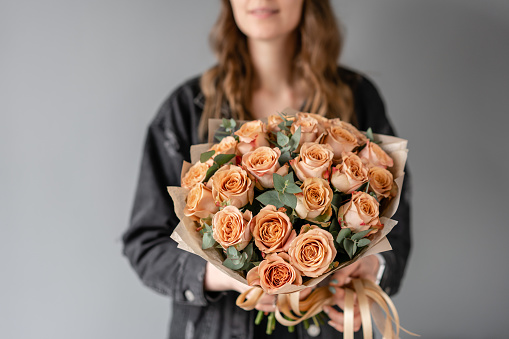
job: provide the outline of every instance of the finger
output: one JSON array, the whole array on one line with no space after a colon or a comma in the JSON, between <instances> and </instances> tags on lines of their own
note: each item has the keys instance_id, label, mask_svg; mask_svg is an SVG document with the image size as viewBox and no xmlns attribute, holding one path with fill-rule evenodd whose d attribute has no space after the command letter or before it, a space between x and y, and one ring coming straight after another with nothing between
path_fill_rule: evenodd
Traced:
<instances>
[{"instance_id":1,"label":"finger","mask_svg":"<svg viewBox=\"0 0 509 339\"><path fill-rule=\"evenodd\" d=\"M266 313L273 312L276 310L276 306L275 305L265 304L257 304L255 308L260 311L262 311Z\"/></svg>"},{"instance_id":2,"label":"finger","mask_svg":"<svg viewBox=\"0 0 509 339\"><path fill-rule=\"evenodd\" d=\"M329 306L324 306L324 312L329 316L330 320L328 323L330 326L341 332L345 331L344 330L344 313L337 311L333 308ZM362 324L362 320L360 312L354 312L354 322L353 326L355 333L360 329Z\"/></svg>"},{"instance_id":3,"label":"finger","mask_svg":"<svg viewBox=\"0 0 509 339\"><path fill-rule=\"evenodd\" d=\"M264 294L258 301L258 304L268 304L272 305L275 303L276 297L275 295Z\"/></svg>"},{"instance_id":4,"label":"finger","mask_svg":"<svg viewBox=\"0 0 509 339\"><path fill-rule=\"evenodd\" d=\"M357 262L355 263L350 265L335 272L332 278L337 286L342 286L349 283L351 281L351 277L350 276L358 269L359 265Z\"/></svg>"},{"instance_id":5,"label":"finger","mask_svg":"<svg viewBox=\"0 0 509 339\"><path fill-rule=\"evenodd\" d=\"M299 299L302 300L309 296L313 290L314 289L310 287L308 288L307 288L301 291L299 295Z\"/></svg>"},{"instance_id":6,"label":"finger","mask_svg":"<svg viewBox=\"0 0 509 339\"><path fill-rule=\"evenodd\" d=\"M329 286L329 291L334 294L333 295L333 299L337 306L338 306L342 309L344 309L345 305L345 291L342 287ZM353 295L354 308L354 312L358 307L357 296L355 292Z\"/></svg>"}]
</instances>

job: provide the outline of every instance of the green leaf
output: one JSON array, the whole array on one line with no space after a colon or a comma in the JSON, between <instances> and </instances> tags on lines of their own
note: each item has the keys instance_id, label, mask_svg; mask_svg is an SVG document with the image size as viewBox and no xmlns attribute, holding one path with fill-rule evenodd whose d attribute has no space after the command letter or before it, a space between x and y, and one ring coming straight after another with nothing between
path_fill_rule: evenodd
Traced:
<instances>
[{"instance_id":1,"label":"green leaf","mask_svg":"<svg viewBox=\"0 0 509 339\"><path fill-rule=\"evenodd\" d=\"M285 192L289 193L298 194L296 193L301 193L302 191L300 187L293 183L289 183L285 190Z\"/></svg>"},{"instance_id":2,"label":"green leaf","mask_svg":"<svg viewBox=\"0 0 509 339\"><path fill-rule=\"evenodd\" d=\"M213 247L216 243L213 237L212 238L212 233L207 232L203 234L202 243L202 249L207 249Z\"/></svg>"},{"instance_id":3,"label":"green leaf","mask_svg":"<svg viewBox=\"0 0 509 339\"><path fill-rule=\"evenodd\" d=\"M280 165L283 165L292 159L291 153L288 151L284 152L283 151L280 157L279 160L278 159Z\"/></svg>"},{"instance_id":4,"label":"green leaf","mask_svg":"<svg viewBox=\"0 0 509 339\"><path fill-rule=\"evenodd\" d=\"M286 186L285 179L280 175L276 173L273 173L273 177L274 187L278 192L282 192L285 190Z\"/></svg>"},{"instance_id":5,"label":"green leaf","mask_svg":"<svg viewBox=\"0 0 509 339\"><path fill-rule=\"evenodd\" d=\"M331 233L334 232L339 232L340 228L340 225L337 219L335 218L333 218L331 225L329 229L329 230Z\"/></svg>"},{"instance_id":6,"label":"green leaf","mask_svg":"<svg viewBox=\"0 0 509 339\"><path fill-rule=\"evenodd\" d=\"M339 232L337 237L336 240L337 243L341 244L343 240L351 235L351 230L348 228L342 228Z\"/></svg>"},{"instance_id":7,"label":"green leaf","mask_svg":"<svg viewBox=\"0 0 509 339\"><path fill-rule=\"evenodd\" d=\"M283 203L280 201L278 196L278 192L274 190L270 190L263 193L256 198L256 200L260 201L263 205L273 205L277 208L283 207Z\"/></svg>"},{"instance_id":8,"label":"green leaf","mask_svg":"<svg viewBox=\"0 0 509 339\"><path fill-rule=\"evenodd\" d=\"M287 136L281 132L277 132L277 141L279 146L283 147L287 145L289 141L289 137Z\"/></svg>"},{"instance_id":9,"label":"green leaf","mask_svg":"<svg viewBox=\"0 0 509 339\"><path fill-rule=\"evenodd\" d=\"M320 223L327 222L330 218L331 216L326 213L320 215L314 219L315 221ZM327 212L326 210L325 212Z\"/></svg>"},{"instance_id":10,"label":"green leaf","mask_svg":"<svg viewBox=\"0 0 509 339\"><path fill-rule=\"evenodd\" d=\"M239 260L233 260L229 258L227 258L223 263L224 266L233 270L237 270L241 269L244 265L245 264L245 260L246 259L242 258Z\"/></svg>"},{"instance_id":11,"label":"green leaf","mask_svg":"<svg viewBox=\"0 0 509 339\"><path fill-rule=\"evenodd\" d=\"M374 142L374 138L373 133L371 127L367 129L366 133L366 137L372 142Z\"/></svg>"},{"instance_id":12,"label":"green leaf","mask_svg":"<svg viewBox=\"0 0 509 339\"><path fill-rule=\"evenodd\" d=\"M354 243L351 239L345 238L343 241L343 246L346 252L350 258L350 259L353 257L354 253L353 249L354 245Z\"/></svg>"},{"instance_id":13,"label":"green leaf","mask_svg":"<svg viewBox=\"0 0 509 339\"><path fill-rule=\"evenodd\" d=\"M219 154L214 158L214 162L219 166L221 166L225 164L235 157L235 154Z\"/></svg>"},{"instance_id":14,"label":"green leaf","mask_svg":"<svg viewBox=\"0 0 509 339\"><path fill-rule=\"evenodd\" d=\"M357 242L353 242L352 252L352 256L355 255L355 254L357 250Z\"/></svg>"},{"instance_id":15,"label":"green leaf","mask_svg":"<svg viewBox=\"0 0 509 339\"><path fill-rule=\"evenodd\" d=\"M300 125L290 139L290 141L289 143L291 147L292 151L296 150L299 144L301 136L301 130Z\"/></svg>"},{"instance_id":16,"label":"green leaf","mask_svg":"<svg viewBox=\"0 0 509 339\"><path fill-rule=\"evenodd\" d=\"M287 183L295 183L293 173L291 172L289 173L288 174L284 176L284 180L287 181L289 182Z\"/></svg>"},{"instance_id":17,"label":"green leaf","mask_svg":"<svg viewBox=\"0 0 509 339\"><path fill-rule=\"evenodd\" d=\"M297 199L295 195L290 193L279 193L279 199L283 204L292 208L293 209L295 209L297 204Z\"/></svg>"},{"instance_id":18,"label":"green leaf","mask_svg":"<svg viewBox=\"0 0 509 339\"><path fill-rule=\"evenodd\" d=\"M365 237L368 233L372 231L374 229L367 229L369 230L362 231L354 234L351 238L353 240L358 240Z\"/></svg>"},{"instance_id":19,"label":"green leaf","mask_svg":"<svg viewBox=\"0 0 509 339\"><path fill-rule=\"evenodd\" d=\"M240 253L234 246L231 246L226 249L227 257L232 259L236 259L240 258L241 254Z\"/></svg>"},{"instance_id":20,"label":"green leaf","mask_svg":"<svg viewBox=\"0 0 509 339\"><path fill-rule=\"evenodd\" d=\"M363 238L357 241L357 246L359 247L363 247L369 245L371 241L370 240L366 238Z\"/></svg>"},{"instance_id":21,"label":"green leaf","mask_svg":"<svg viewBox=\"0 0 509 339\"><path fill-rule=\"evenodd\" d=\"M220 166L215 163L207 170L206 175L205 182L209 180L212 175L218 170Z\"/></svg>"},{"instance_id":22,"label":"green leaf","mask_svg":"<svg viewBox=\"0 0 509 339\"><path fill-rule=\"evenodd\" d=\"M200 155L200 162L204 163L208 160L215 154L215 150L212 150L205 152Z\"/></svg>"},{"instance_id":23,"label":"green leaf","mask_svg":"<svg viewBox=\"0 0 509 339\"><path fill-rule=\"evenodd\" d=\"M332 205L336 208L336 212L337 210L341 206L342 200L342 195L339 193L335 193L333 194Z\"/></svg>"}]
</instances>

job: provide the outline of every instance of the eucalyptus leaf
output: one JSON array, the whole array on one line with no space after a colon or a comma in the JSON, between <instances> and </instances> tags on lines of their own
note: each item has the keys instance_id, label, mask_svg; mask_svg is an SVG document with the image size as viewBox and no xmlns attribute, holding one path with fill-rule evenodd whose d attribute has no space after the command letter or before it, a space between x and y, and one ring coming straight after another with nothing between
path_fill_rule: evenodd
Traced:
<instances>
[{"instance_id":1,"label":"eucalyptus leaf","mask_svg":"<svg viewBox=\"0 0 509 339\"><path fill-rule=\"evenodd\" d=\"M212 233L209 233L207 232L203 234L202 243L202 249L207 249L213 247L216 243L213 237L212 238Z\"/></svg>"},{"instance_id":2,"label":"eucalyptus leaf","mask_svg":"<svg viewBox=\"0 0 509 339\"><path fill-rule=\"evenodd\" d=\"M366 133L366 137L372 142L374 142L374 138L373 133L371 127L367 129Z\"/></svg>"},{"instance_id":3,"label":"eucalyptus leaf","mask_svg":"<svg viewBox=\"0 0 509 339\"><path fill-rule=\"evenodd\" d=\"M280 175L276 173L273 173L273 177L274 187L278 192L282 192L285 190L286 186L285 179Z\"/></svg>"},{"instance_id":4,"label":"eucalyptus leaf","mask_svg":"<svg viewBox=\"0 0 509 339\"><path fill-rule=\"evenodd\" d=\"M337 237L336 240L337 243L341 244L343 240L351 235L351 230L348 228L342 228L339 232Z\"/></svg>"},{"instance_id":5,"label":"eucalyptus leaf","mask_svg":"<svg viewBox=\"0 0 509 339\"><path fill-rule=\"evenodd\" d=\"M289 141L289 137L287 136L281 132L277 132L277 141L279 146L283 147L287 145Z\"/></svg>"},{"instance_id":6,"label":"eucalyptus leaf","mask_svg":"<svg viewBox=\"0 0 509 339\"><path fill-rule=\"evenodd\" d=\"M301 193L302 191L300 187L293 183L289 183L285 190L285 192L289 193L298 194L296 193Z\"/></svg>"},{"instance_id":7,"label":"eucalyptus leaf","mask_svg":"<svg viewBox=\"0 0 509 339\"><path fill-rule=\"evenodd\" d=\"M225 164L235 157L235 154L218 154L214 159L215 163L221 166Z\"/></svg>"},{"instance_id":8,"label":"eucalyptus leaf","mask_svg":"<svg viewBox=\"0 0 509 339\"><path fill-rule=\"evenodd\" d=\"M339 193L335 193L334 192L332 201L331 203L333 207L335 207L336 212L337 212L337 208L338 210L341 205L342 201L342 195Z\"/></svg>"},{"instance_id":9,"label":"eucalyptus leaf","mask_svg":"<svg viewBox=\"0 0 509 339\"><path fill-rule=\"evenodd\" d=\"M241 269L244 265L245 264L245 260L233 260L229 258L227 258L223 263L224 266L233 270L237 270Z\"/></svg>"},{"instance_id":10,"label":"eucalyptus leaf","mask_svg":"<svg viewBox=\"0 0 509 339\"><path fill-rule=\"evenodd\" d=\"M355 254L357 250L357 242L353 242L352 254L353 252L352 256L355 255Z\"/></svg>"},{"instance_id":11,"label":"eucalyptus leaf","mask_svg":"<svg viewBox=\"0 0 509 339\"><path fill-rule=\"evenodd\" d=\"M314 219L315 221L321 223L326 222L330 219L331 215L329 215L326 213L320 215Z\"/></svg>"},{"instance_id":12,"label":"eucalyptus leaf","mask_svg":"<svg viewBox=\"0 0 509 339\"><path fill-rule=\"evenodd\" d=\"M229 246L226 251L227 253L228 258L235 259L239 258L241 255L239 251L233 246Z\"/></svg>"},{"instance_id":13,"label":"eucalyptus leaf","mask_svg":"<svg viewBox=\"0 0 509 339\"><path fill-rule=\"evenodd\" d=\"M284 151L286 152L282 152L281 156L279 158L279 164L282 165L283 165L292 159L291 153L288 151Z\"/></svg>"},{"instance_id":14,"label":"eucalyptus leaf","mask_svg":"<svg viewBox=\"0 0 509 339\"><path fill-rule=\"evenodd\" d=\"M363 238L357 241L357 246L359 247L363 247L369 245L371 241L370 240L366 238Z\"/></svg>"},{"instance_id":15,"label":"eucalyptus leaf","mask_svg":"<svg viewBox=\"0 0 509 339\"><path fill-rule=\"evenodd\" d=\"M256 200L260 201L263 205L273 205L277 208L283 207L283 203L279 200L278 193L278 192L274 190L270 190L263 193L256 198Z\"/></svg>"},{"instance_id":16,"label":"eucalyptus leaf","mask_svg":"<svg viewBox=\"0 0 509 339\"><path fill-rule=\"evenodd\" d=\"M279 199L283 204L292 208L293 209L295 209L297 205L297 199L295 195L290 193L279 193Z\"/></svg>"},{"instance_id":17,"label":"eucalyptus leaf","mask_svg":"<svg viewBox=\"0 0 509 339\"><path fill-rule=\"evenodd\" d=\"M289 143L291 147L292 151L296 150L299 144L301 137L301 130L300 125L290 139L290 141Z\"/></svg>"},{"instance_id":18,"label":"eucalyptus leaf","mask_svg":"<svg viewBox=\"0 0 509 339\"><path fill-rule=\"evenodd\" d=\"M204 163L208 160L215 154L215 150L212 150L205 152L200 155L200 162Z\"/></svg>"},{"instance_id":19,"label":"eucalyptus leaf","mask_svg":"<svg viewBox=\"0 0 509 339\"><path fill-rule=\"evenodd\" d=\"M340 225L337 219L333 217L331 225L329 229L332 235L332 232L339 232L340 228Z\"/></svg>"},{"instance_id":20,"label":"eucalyptus leaf","mask_svg":"<svg viewBox=\"0 0 509 339\"><path fill-rule=\"evenodd\" d=\"M367 229L369 230L362 231L354 234L351 238L353 240L358 240L365 237L368 233L372 231L374 229Z\"/></svg>"},{"instance_id":21,"label":"eucalyptus leaf","mask_svg":"<svg viewBox=\"0 0 509 339\"><path fill-rule=\"evenodd\" d=\"M293 173L292 172L288 173L288 174L284 176L284 180L289 182L290 183L295 183Z\"/></svg>"},{"instance_id":22,"label":"eucalyptus leaf","mask_svg":"<svg viewBox=\"0 0 509 339\"><path fill-rule=\"evenodd\" d=\"M354 253L353 249L354 245L354 243L351 239L345 238L343 241L343 246L346 252L350 258L350 259L353 258Z\"/></svg>"}]
</instances>

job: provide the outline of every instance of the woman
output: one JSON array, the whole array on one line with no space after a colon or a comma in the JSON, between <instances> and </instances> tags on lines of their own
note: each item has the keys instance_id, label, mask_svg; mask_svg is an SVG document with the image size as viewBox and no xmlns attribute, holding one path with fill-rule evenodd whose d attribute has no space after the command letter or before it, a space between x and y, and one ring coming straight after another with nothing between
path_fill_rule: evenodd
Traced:
<instances>
[{"instance_id":1,"label":"woman","mask_svg":"<svg viewBox=\"0 0 509 339\"><path fill-rule=\"evenodd\" d=\"M352 122L362 130L371 127L375 133L394 134L384 112L383 102L372 83L356 73L336 65L341 47L341 40L329 1L301 0L222 0L222 10L211 36L212 46L218 58L218 64L198 78L192 79L180 86L166 101L149 127L130 227L124 235L124 252L144 283L155 290L173 297L173 317L170 329L170 338L257 338L263 335L264 328L254 325L255 311L247 312L235 307L235 297L247 287L229 278L197 256L180 250L169 236L178 222L166 186L179 185L182 160L190 161L189 147L206 139L208 118L230 117L243 120L263 118L290 107ZM343 292L339 287L353 277L364 277L374 279L382 273L381 285L390 295L396 292L403 274L410 247L409 233L408 188L407 184L403 191L399 210L394 218L401 223L389 234L394 250L377 257L371 256L335 274L330 282L339 307L343 305ZM331 326L322 326L318 337L337 337L343 328L342 315L337 309L327 308ZM299 326L294 334L288 334L286 329L272 336L305 337L311 334ZM258 304L257 310L274 311L273 297L266 297ZM356 312L356 329L360 328L360 315Z\"/></svg>"}]
</instances>

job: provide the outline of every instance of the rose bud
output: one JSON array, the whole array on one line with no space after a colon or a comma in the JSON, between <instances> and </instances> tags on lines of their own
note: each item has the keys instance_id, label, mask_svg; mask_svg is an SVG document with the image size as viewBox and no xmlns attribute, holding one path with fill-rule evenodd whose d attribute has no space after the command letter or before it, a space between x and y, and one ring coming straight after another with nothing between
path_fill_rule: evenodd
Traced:
<instances>
[{"instance_id":1,"label":"rose bud","mask_svg":"<svg viewBox=\"0 0 509 339\"><path fill-rule=\"evenodd\" d=\"M317 226L305 225L301 227L301 232L292 242L289 249L290 263L296 268L305 276L312 277L317 277L329 271L337 252L334 245L334 240L331 233Z\"/></svg>"},{"instance_id":2,"label":"rose bud","mask_svg":"<svg viewBox=\"0 0 509 339\"><path fill-rule=\"evenodd\" d=\"M323 214L327 214L329 217L332 213L331 204L333 196L333 192L326 180L319 178L306 178L301 186L302 193L297 195L297 205L295 210L299 217L299 218L304 219L312 220Z\"/></svg>"},{"instance_id":3,"label":"rose bud","mask_svg":"<svg viewBox=\"0 0 509 339\"><path fill-rule=\"evenodd\" d=\"M298 178L303 181L307 178L313 177L318 178L323 178L324 174L329 171L334 153L330 145L309 142L303 144L300 150L300 154L295 159L290 162Z\"/></svg>"},{"instance_id":4,"label":"rose bud","mask_svg":"<svg viewBox=\"0 0 509 339\"><path fill-rule=\"evenodd\" d=\"M315 142L318 137L319 137L321 133L321 129L319 124L317 120L308 114L304 113L298 113L296 120L292 124L290 130L293 135L300 126L301 132L301 137L299 143L301 145L306 142Z\"/></svg>"},{"instance_id":5,"label":"rose bud","mask_svg":"<svg viewBox=\"0 0 509 339\"><path fill-rule=\"evenodd\" d=\"M195 221L199 221L199 219L208 217L212 214L216 213L219 209L216 205L214 199L213 199L211 190L207 188L204 184L200 183L192 188L189 192L187 196L187 200L186 205L184 209L184 214L188 217Z\"/></svg>"},{"instance_id":6,"label":"rose bud","mask_svg":"<svg viewBox=\"0 0 509 339\"><path fill-rule=\"evenodd\" d=\"M334 161L340 161L342 152L351 152L355 147L359 146L357 139L351 132L344 128L339 125L331 125L327 130L327 135L325 138L325 143L329 144L332 148L334 153Z\"/></svg>"},{"instance_id":7,"label":"rose bud","mask_svg":"<svg viewBox=\"0 0 509 339\"><path fill-rule=\"evenodd\" d=\"M375 143L368 141L364 149L358 154L361 159L367 164L371 166L379 166L385 168L393 166L393 160L380 146Z\"/></svg>"},{"instance_id":8,"label":"rose bud","mask_svg":"<svg viewBox=\"0 0 509 339\"><path fill-rule=\"evenodd\" d=\"M252 219L252 211L246 210L243 214L236 206L227 206L215 214L212 220L212 230L213 238L225 249L231 246L233 246L239 251L245 248L249 243L252 237L250 231L250 223Z\"/></svg>"},{"instance_id":9,"label":"rose bud","mask_svg":"<svg viewBox=\"0 0 509 339\"><path fill-rule=\"evenodd\" d=\"M269 254L258 266L251 269L248 273L246 278L249 286L259 285L266 292L270 294L274 294L280 289L289 285L294 285L298 286L302 285L302 277L300 272L289 263L290 259L287 253L281 252L283 253L277 253Z\"/></svg>"},{"instance_id":10,"label":"rose bud","mask_svg":"<svg viewBox=\"0 0 509 339\"><path fill-rule=\"evenodd\" d=\"M338 215L343 215L342 222L343 220L343 226L349 228L354 233L356 233L373 228L377 229L370 233L374 233L384 226L380 224L379 217L379 204L375 198L368 194L363 192L354 192L352 195L352 199L347 203L341 206L338 211Z\"/></svg>"},{"instance_id":11,"label":"rose bud","mask_svg":"<svg viewBox=\"0 0 509 339\"><path fill-rule=\"evenodd\" d=\"M252 175L257 179L257 183L261 184L261 189L266 188L274 188L273 175L275 173L283 176L288 174L288 166L286 165L282 167L279 164L278 160L281 154L280 148L261 147L243 155L242 160L242 166Z\"/></svg>"},{"instance_id":12,"label":"rose bud","mask_svg":"<svg viewBox=\"0 0 509 339\"><path fill-rule=\"evenodd\" d=\"M364 183L368 181L368 169L364 165L359 157L353 153L349 152L347 153L343 153L342 158L342 163L336 166L333 170L331 178L331 183L335 188L344 193L350 194Z\"/></svg>"},{"instance_id":13,"label":"rose bud","mask_svg":"<svg viewBox=\"0 0 509 339\"><path fill-rule=\"evenodd\" d=\"M230 204L239 208L253 202L254 196L254 186L252 181L248 176L247 172L240 167L233 165L226 165L222 167L210 178L209 183L212 188L212 194L216 202L220 204L226 201L230 201Z\"/></svg>"},{"instance_id":14,"label":"rose bud","mask_svg":"<svg viewBox=\"0 0 509 339\"><path fill-rule=\"evenodd\" d=\"M251 230L256 245L261 252L266 253L271 253L284 251L288 251L289 246L291 241L296 237L296 233L293 229L289 218L286 213L278 211L274 205L267 205L254 217L251 223Z\"/></svg>"},{"instance_id":15,"label":"rose bud","mask_svg":"<svg viewBox=\"0 0 509 339\"><path fill-rule=\"evenodd\" d=\"M265 125L259 120L252 121L244 123L239 130L233 133L239 137L239 142L237 146L237 149L241 155L242 155L259 147L264 146L270 146L270 145L267 139L268 137Z\"/></svg>"},{"instance_id":16,"label":"rose bud","mask_svg":"<svg viewBox=\"0 0 509 339\"><path fill-rule=\"evenodd\" d=\"M390 196L393 185L393 176L391 172L384 168L375 166L369 169L368 175L370 182L369 186L372 191L376 193L378 198L384 197L386 198Z\"/></svg>"},{"instance_id":17,"label":"rose bud","mask_svg":"<svg viewBox=\"0 0 509 339\"><path fill-rule=\"evenodd\" d=\"M185 188L190 189L199 183L203 182L206 176L207 171L210 166L205 163L198 162L190 167L187 173L182 177L181 182L181 187Z\"/></svg>"}]
</instances>

